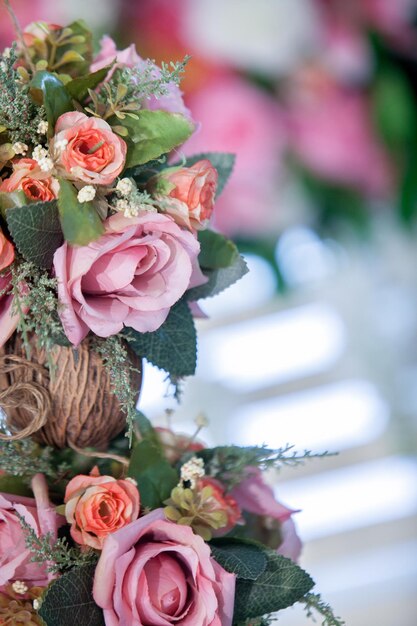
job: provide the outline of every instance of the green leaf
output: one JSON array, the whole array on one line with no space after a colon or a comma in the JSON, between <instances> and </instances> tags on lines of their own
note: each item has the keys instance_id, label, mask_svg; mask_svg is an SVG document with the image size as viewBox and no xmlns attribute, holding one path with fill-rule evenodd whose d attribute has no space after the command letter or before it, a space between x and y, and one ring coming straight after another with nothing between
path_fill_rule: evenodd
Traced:
<instances>
[{"instance_id":1,"label":"green leaf","mask_svg":"<svg viewBox=\"0 0 417 626\"><path fill-rule=\"evenodd\" d=\"M71 182L64 179L59 179L60 184L60 188L58 200L58 205L62 229L65 240L71 244L83 246L99 238L104 232L104 227L92 202L79 203L77 197L77 191Z\"/></svg>"},{"instance_id":2,"label":"green leaf","mask_svg":"<svg viewBox=\"0 0 417 626\"><path fill-rule=\"evenodd\" d=\"M254 542L226 537L212 540L209 544L214 558L226 571L236 574L237 578L248 580L256 580L266 570L267 564L267 556L264 549Z\"/></svg>"},{"instance_id":3,"label":"green leaf","mask_svg":"<svg viewBox=\"0 0 417 626\"><path fill-rule=\"evenodd\" d=\"M26 496L30 497L33 495L29 487L27 481L23 477L19 476L14 476L3 474L0 478L0 492L6 493L14 495Z\"/></svg>"},{"instance_id":4,"label":"green leaf","mask_svg":"<svg viewBox=\"0 0 417 626\"><path fill-rule=\"evenodd\" d=\"M222 235L208 229L199 232L198 237L201 247L199 257L199 263L201 267L209 269L216 269L229 267L236 261L239 255L238 249L234 243Z\"/></svg>"},{"instance_id":5,"label":"green leaf","mask_svg":"<svg viewBox=\"0 0 417 626\"><path fill-rule=\"evenodd\" d=\"M210 152L191 156L186 158L186 166L188 167L203 159L208 159L216 169L218 173L218 181L216 197L220 195L232 173L236 159L235 155L231 153L222 153Z\"/></svg>"},{"instance_id":6,"label":"green leaf","mask_svg":"<svg viewBox=\"0 0 417 626\"><path fill-rule=\"evenodd\" d=\"M28 199L23 191L16 191L12 192L0 192L0 213L5 219L7 209L11 208L20 207L28 204Z\"/></svg>"},{"instance_id":7,"label":"green leaf","mask_svg":"<svg viewBox=\"0 0 417 626\"><path fill-rule=\"evenodd\" d=\"M157 443L158 439L155 430L150 420L145 416L143 412L136 410L135 422L139 430L140 434L142 438L150 440Z\"/></svg>"},{"instance_id":8,"label":"green leaf","mask_svg":"<svg viewBox=\"0 0 417 626\"><path fill-rule=\"evenodd\" d=\"M179 477L176 471L169 463L163 455L161 448L151 441L145 440L141 440L133 449L129 466L128 475L137 481L141 499L141 507L153 509L158 508L170 495L172 489L178 483Z\"/></svg>"},{"instance_id":9,"label":"green leaf","mask_svg":"<svg viewBox=\"0 0 417 626\"><path fill-rule=\"evenodd\" d=\"M403 74L399 72L395 66L385 64L377 76L374 87L373 98L373 116L379 132L389 149L393 150L400 149L406 144L411 141L415 134L417 121L416 116L416 103L409 83Z\"/></svg>"},{"instance_id":10,"label":"green leaf","mask_svg":"<svg viewBox=\"0 0 417 626\"><path fill-rule=\"evenodd\" d=\"M164 324L157 331L146 333L140 333L130 328L125 330L130 346L138 355L143 357L156 366L168 372L171 376L181 377L195 374L197 349L196 344L196 332L192 315L187 302L183 298L173 306Z\"/></svg>"},{"instance_id":11,"label":"green leaf","mask_svg":"<svg viewBox=\"0 0 417 626\"><path fill-rule=\"evenodd\" d=\"M84 626L105 626L103 612L94 601L92 593L95 564L76 568L65 574L52 583L44 595L41 607L38 612L47 626L72 626L76 624Z\"/></svg>"},{"instance_id":12,"label":"green leaf","mask_svg":"<svg viewBox=\"0 0 417 626\"><path fill-rule=\"evenodd\" d=\"M156 111L142 110L135 113L137 119L126 116L124 120L117 120L118 124L126 127L129 132L128 149L126 167L134 167L157 158L169 152L186 141L194 131L194 125L182 115L160 110Z\"/></svg>"},{"instance_id":13,"label":"green leaf","mask_svg":"<svg viewBox=\"0 0 417 626\"><path fill-rule=\"evenodd\" d=\"M6 213L8 227L15 244L18 250L26 260L41 268L51 269L54 252L63 243L63 236L60 224L56 201L41 203L34 203L19 207L8 209Z\"/></svg>"},{"instance_id":14,"label":"green leaf","mask_svg":"<svg viewBox=\"0 0 417 626\"><path fill-rule=\"evenodd\" d=\"M39 71L35 73L30 85L32 98L39 104L42 103L45 108L49 127L48 132L51 137L54 133L55 125L57 120L61 115L74 109L71 98L67 92L65 87L61 80L49 72L45 71Z\"/></svg>"},{"instance_id":15,"label":"green leaf","mask_svg":"<svg viewBox=\"0 0 417 626\"><path fill-rule=\"evenodd\" d=\"M109 65L93 73L78 77L67 83L65 87L70 96L76 100L81 102L88 94L88 89L95 89L105 78L110 70L111 66Z\"/></svg>"},{"instance_id":16,"label":"green leaf","mask_svg":"<svg viewBox=\"0 0 417 626\"><path fill-rule=\"evenodd\" d=\"M248 270L245 260L239 254L233 265L226 268L221 268L214 270L205 270L204 273L208 278L208 282L203 285L190 289L186 294L188 300L193 301L214 296L220 293L243 277L248 271Z\"/></svg>"},{"instance_id":17,"label":"green leaf","mask_svg":"<svg viewBox=\"0 0 417 626\"><path fill-rule=\"evenodd\" d=\"M264 572L255 581L249 580L237 579L234 614L234 624L246 619L258 617L284 609L292 605L303 597L314 586L314 582L309 575L291 560L277 554L271 550L267 550L267 564Z\"/></svg>"},{"instance_id":18,"label":"green leaf","mask_svg":"<svg viewBox=\"0 0 417 626\"><path fill-rule=\"evenodd\" d=\"M66 44L59 47L59 53L57 57L57 63L60 68L65 67L65 73L75 77L82 76L89 73L89 68L93 60L92 32L83 20L78 20L68 25L67 28L72 29L73 37L67 40ZM77 53L77 58L73 57L73 59L62 65L62 61L68 51Z\"/></svg>"}]
</instances>

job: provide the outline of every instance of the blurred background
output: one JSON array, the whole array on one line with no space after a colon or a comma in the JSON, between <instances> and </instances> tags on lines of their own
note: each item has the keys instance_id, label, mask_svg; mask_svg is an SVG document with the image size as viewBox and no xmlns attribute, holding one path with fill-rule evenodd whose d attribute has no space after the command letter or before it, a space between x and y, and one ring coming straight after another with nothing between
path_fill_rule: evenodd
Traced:
<instances>
[{"instance_id":1,"label":"blurred background","mask_svg":"<svg viewBox=\"0 0 417 626\"><path fill-rule=\"evenodd\" d=\"M147 366L140 408L157 422L166 426L165 408L176 409L170 419L174 428L187 433L196 429L192 419L203 409L211 424L202 437L207 443L264 444L275 448L292 442L299 449L339 451L339 455L270 476L278 498L301 512L295 518L305 545L301 563L315 578L318 588L350 626L415 626L417 609L417 149L417 0L90 0L14 0L14 6L23 26L35 19L64 23L80 16L90 22L98 36L108 31L122 47L134 40L140 54L162 61L179 60L187 53L192 55L183 84L187 104L201 128L183 149L187 155L209 150L237 153L235 172L217 205L215 227L236 239L252 271L236 286L203 305L210 319L199 321L200 342L198 376L185 386L182 406L175 406L162 372ZM309 620L296 608L279 614L283 626L300 626ZM14 36L5 15L0 11L0 41L6 46Z\"/></svg>"}]
</instances>

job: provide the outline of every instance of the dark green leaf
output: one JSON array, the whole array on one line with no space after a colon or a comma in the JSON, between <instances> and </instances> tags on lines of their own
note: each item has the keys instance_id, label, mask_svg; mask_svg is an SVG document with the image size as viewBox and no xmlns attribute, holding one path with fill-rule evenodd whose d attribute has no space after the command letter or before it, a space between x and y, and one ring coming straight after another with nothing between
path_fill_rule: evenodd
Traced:
<instances>
[{"instance_id":1,"label":"dark green leaf","mask_svg":"<svg viewBox=\"0 0 417 626\"><path fill-rule=\"evenodd\" d=\"M19 476L13 476L5 474L0 477L0 492L6 493L14 495L26 496L30 497L33 495L29 487L27 481L23 477Z\"/></svg>"},{"instance_id":2,"label":"dark green leaf","mask_svg":"<svg viewBox=\"0 0 417 626\"><path fill-rule=\"evenodd\" d=\"M138 355L143 357L156 366L168 372L171 376L178 377L194 375L196 366L196 333L192 315L186 300L181 300L172 307L165 323L155 332L141 333L129 328L125 330L130 346Z\"/></svg>"},{"instance_id":3,"label":"dark green leaf","mask_svg":"<svg viewBox=\"0 0 417 626\"><path fill-rule=\"evenodd\" d=\"M88 90L90 89L94 90L105 78L110 70L111 66L107 66L93 73L78 77L67 83L65 87L71 97L80 102L88 95Z\"/></svg>"},{"instance_id":4,"label":"dark green leaf","mask_svg":"<svg viewBox=\"0 0 417 626\"><path fill-rule=\"evenodd\" d=\"M147 440L142 440L134 446L128 472L130 477L134 478L137 482L141 498L141 506L144 508L155 509L162 505L164 501L169 497L172 489L178 483L179 477L176 471L171 466L164 456L161 448L156 445L151 441Z\"/></svg>"},{"instance_id":5,"label":"dark green leaf","mask_svg":"<svg viewBox=\"0 0 417 626\"><path fill-rule=\"evenodd\" d=\"M49 127L48 133L51 137L54 133L55 125L57 120L62 114L73 110L72 100L65 88L64 84L54 75L46 71L37 71L31 82L31 93L34 100L38 103L43 103L45 108Z\"/></svg>"},{"instance_id":6,"label":"dark green leaf","mask_svg":"<svg viewBox=\"0 0 417 626\"><path fill-rule=\"evenodd\" d=\"M117 120L117 123L126 127L129 133L126 167L134 167L157 158L164 154L168 153L188 139L194 130L194 126L182 115L159 110L158 111L142 110L136 113L137 119L126 116L124 120Z\"/></svg>"},{"instance_id":7,"label":"dark green leaf","mask_svg":"<svg viewBox=\"0 0 417 626\"><path fill-rule=\"evenodd\" d=\"M208 282L203 285L191 289L186 293L188 300L193 301L214 296L220 293L243 277L248 271L247 265L243 258L239 255L233 264L226 268L220 268L216 270L207 270L203 272L208 277Z\"/></svg>"},{"instance_id":8,"label":"dark green leaf","mask_svg":"<svg viewBox=\"0 0 417 626\"><path fill-rule=\"evenodd\" d=\"M265 551L256 543L249 541L225 537L225 538L214 539L210 543L212 554L216 561L228 572L235 573L238 578L249 580L255 580L265 571L267 564L267 557Z\"/></svg>"},{"instance_id":9,"label":"dark green leaf","mask_svg":"<svg viewBox=\"0 0 417 626\"><path fill-rule=\"evenodd\" d=\"M38 612L47 626L72 626L76 624L80 626L105 626L102 609L95 604L92 594L93 581L95 569L94 564L76 568L65 574L52 583L46 592L41 607Z\"/></svg>"},{"instance_id":10,"label":"dark green leaf","mask_svg":"<svg viewBox=\"0 0 417 626\"><path fill-rule=\"evenodd\" d=\"M228 153L218 153L215 152L211 153L203 153L186 158L186 167L190 166L203 159L208 159L216 169L218 172L217 198L220 195L224 188L233 171L236 158L234 154Z\"/></svg>"},{"instance_id":11,"label":"dark green leaf","mask_svg":"<svg viewBox=\"0 0 417 626\"><path fill-rule=\"evenodd\" d=\"M77 197L77 191L71 182L64 179L60 179L60 188L58 200L58 205L62 229L65 240L71 244L83 246L99 238L104 232L104 227L98 214L95 208L91 202L79 203Z\"/></svg>"},{"instance_id":12,"label":"dark green leaf","mask_svg":"<svg viewBox=\"0 0 417 626\"><path fill-rule=\"evenodd\" d=\"M198 237L201 247L199 257L199 263L201 267L209 269L216 269L229 267L236 261L239 255L238 249L234 243L222 235L208 229L199 232Z\"/></svg>"},{"instance_id":13,"label":"dark green leaf","mask_svg":"<svg viewBox=\"0 0 417 626\"><path fill-rule=\"evenodd\" d=\"M309 575L291 560L277 554L271 550L267 550L267 563L265 571L254 581L237 579L236 588L234 618L235 623L246 619L253 618L281 610L290 606L299 600L314 586L314 582Z\"/></svg>"},{"instance_id":14,"label":"dark green leaf","mask_svg":"<svg viewBox=\"0 0 417 626\"><path fill-rule=\"evenodd\" d=\"M6 213L8 227L17 248L24 258L39 267L47 269L51 268L55 250L62 244L63 238L56 201L33 203L25 206L8 209Z\"/></svg>"}]
</instances>

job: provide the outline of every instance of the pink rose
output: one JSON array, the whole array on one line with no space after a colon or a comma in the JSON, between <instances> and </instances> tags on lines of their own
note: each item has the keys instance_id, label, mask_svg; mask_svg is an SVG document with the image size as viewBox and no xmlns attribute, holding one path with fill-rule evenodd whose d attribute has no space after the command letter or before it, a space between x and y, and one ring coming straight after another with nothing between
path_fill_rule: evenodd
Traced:
<instances>
[{"instance_id":1,"label":"pink rose","mask_svg":"<svg viewBox=\"0 0 417 626\"><path fill-rule=\"evenodd\" d=\"M102 119L91 117L79 112L67 112L58 118L55 128L55 135L51 143L51 149L57 160L58 165L64 169L68 177L74 180L80 180L89 184L110 185L121 172L125 163L127 147L123 139L113 132L109 124Z\"/></svg>"},{"instance_id":2,"label":"pink rose","mask_svg":"<svg viewBox=\"0 0 417 626\"><path fill-rule=\"evenodd\" d=\"M58 196L59 188L59 184L57 180L51 176L50 172L43 171L36 160L29 158L21 158L13 163L13 172L11 176L3 181L0 186L0 191L5 192L12 192L16 190L22 190L29 199L33 201L50 201L54 199Z\"/></svg>"},{"instance_id":3,"label":"pink rose","mask_svg":"<svg viewBox=\"0 0 417 626\"><path fill-rule=\"evenodd\" d=\"M117 50L115 42L107 35L101 39L101 48L93 63L90 68L92 73L116 61L115 65L110 71L107 79L109 79L116 69L125 67L130 68L136 68L143 70L148 67L148 63L138 55L134 44L123 50ZM167 84L167 93L157 98L152 96L144 100L143 106L148 109L153 110L164 110L173 113L179 113L190 119L190 113L183 101L181 89L174 83ZM160 76L160 69L155 65L153 71L153 78L158 79Z\"/></svg>"},{"instance_id":4,"label":"pink rose","mask_svg":"<svg viewBox=\"0 0 417 626\"><path fill-rule=\"evenodd\" d=\"M107 536L138 518L140 501L138 490L134 483L128 480L117 480L111 476L89 475L78 475L68 483L65 494L65 514L67 522L71 524L71 537L78 543L85 546L90 546L96 549L101 549L104 541Z\"/></svg>"},{"instance_id":5,"label":"pink rose","mask_svg":"<svg viewBox=\"0 0 417 626\"><path fill-rule=\"evenodd\" d=\"M165 520L162 509L157 509L106 538L95 574L93 593L96 603L103 608L106 626L168 626L173 623L179 626L232 626L235 585L235 575L227 572L211 558L209 546L187 526L182 526Z\"/></svg>"},{"instance_id":6,"label":"pink rose","mask_svg":"<svg viewBox=\"0 0 417 626\"><path fill-rule=\"evenodd\" d=\"M297 511L288 508L276 500L272 488L264 482L262 471L255 467L247 467L247 478L243 480L231 490L231 495L236 501L239 507L244 511L267 518L271 518L281 523L280 532L281 530L282 541L277 552L295 561L299 558L302 546L300 539L297 535L294 523L290 517Z\"/></svg>"},{"instance_id":7,"label":"pink rose","mask_svg":"<svg viewBox=\"0 0 417 626\"><path fill-rule=\"evenodd\" d=\"M182 296L188 288L203 284L206 280L198 265L199 243L191 233L180 229L170 217L155 213L145 212L135 218L127 218L118 213L105 222L106 232L99 240L82 247L72 247L66 243L55 252L54 259L55 272L58 279L58 294L61 305L60 315L67 337L74 345L78 345L91 329L97 336L106 337L119 333L125 325L141 332L155 331L165 321L170 309Z\"/></svg>"},{"instance_id":8,"label":"pink rose","mask_svg":"<svg viewBox=\"0 0 417 626\"><path fill-rule=\"evenodd\" d=\"M0 587L12 581L19 580L26 582L30 586L46 586L52 577L46 570L46 563L42 564L31 562L31 552L26 548L25 541L26 534L22 527L17 514L24 518L26 522L35 532L38 537L50 533L55 540L57 536L57 529L65 521L62 517L56 514L54 507L49 502L46 482L43 475L37 474L32 480L32 489L34 493L35 499L1 493L0 498Z\"/></svg>"},{"instance_id":9,"label":"pink rose","mask_svg":"<svg viewBox=\"0 0 417 626\"><path fill-rule=\"evenodd\" d=\"M11 284L11 273L7 273L0 276L0 347L2 347L15 331L19 322L19 316L13 312L13 296L10 292Z\"/></svg>"},{"instance_id":10,"label":"pink rose","mask_svg":"<svg viewBox=\"0 0 417 626\"><path fill-rule=\"evenodd\" d=\"M217 170L212 166L209 160L205 159L199 161L190 167L179 168L165 174L161 174L160 178L168 182L171 188L165 201L164 209L167 214L172 216L177 223L190 229L200 229L206 226L213 212L218 176Z\"/></svg>"}]
</instances>

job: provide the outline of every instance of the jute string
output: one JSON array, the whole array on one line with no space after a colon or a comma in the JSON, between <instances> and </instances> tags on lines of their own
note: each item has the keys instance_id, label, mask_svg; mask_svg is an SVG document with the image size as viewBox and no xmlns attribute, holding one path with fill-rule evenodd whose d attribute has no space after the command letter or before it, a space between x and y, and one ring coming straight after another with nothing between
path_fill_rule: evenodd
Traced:
<instances>
[{"instance_id":1,"label":"jute string","mask_svg":"<svg viewBox=\"0 0 417 626\"><path fill-rule=\"evenodd\" d=\"M48 390L41 384L35 381L27 382L20 381L11 384L4 390L0 392L0 406L7 416L7 410L18 408L25 411L31 416L31 420L26 427L13 434L0 433L0 440L5 441L11 441L20 440L29 437L41 429L46 424L51 411L51 398ZM5 355L0 357L0 376L9 374L22 368L28 368L41 377L45 377L46 371L44 367L38 364L33 363L22 357L15 355Z\"/></svg>"}]
</instances>

